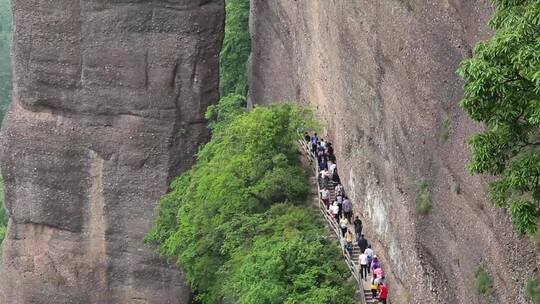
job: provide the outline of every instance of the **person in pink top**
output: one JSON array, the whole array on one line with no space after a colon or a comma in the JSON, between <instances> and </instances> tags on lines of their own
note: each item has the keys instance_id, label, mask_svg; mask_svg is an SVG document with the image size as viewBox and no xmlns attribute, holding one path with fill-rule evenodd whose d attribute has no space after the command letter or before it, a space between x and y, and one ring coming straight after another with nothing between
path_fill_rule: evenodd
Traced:
<instances>
[{"instance_id":1,"label":"person in pink top","mask_svg":"<svg viewBox=\"0 0 540 304\"><path fill-rule=\"evenodd\" d=\"M373 272L376 278L382 278L384 274L384 273L382 268L378 268L374 270L373 271Z\"/></svg>"}]
</instances>

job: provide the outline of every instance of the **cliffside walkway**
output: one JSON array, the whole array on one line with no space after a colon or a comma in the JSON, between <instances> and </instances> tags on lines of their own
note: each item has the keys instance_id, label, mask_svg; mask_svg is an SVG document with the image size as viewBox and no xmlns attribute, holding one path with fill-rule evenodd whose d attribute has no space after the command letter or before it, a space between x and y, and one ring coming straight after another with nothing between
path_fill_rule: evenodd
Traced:
<instances>
[{"instance_id":1,"label":"cliffside walkway","mask_svg":"<svg viewBox=\"0 0 540 304\"><path fill-rule=\"evenodd\" d=\"M321 197L322 183L317 158L311 149L311 144L302 138L298 141L303 154L307 156L311 163L314 175L314 181L317 185L318 195L317 204L322 216L330 229L335 233L331 234L339 241L343 257L351 273L357 284L358 288L357 293L361 304L381 303L372 297L372 293L370 288L373 272L371 272L366 280L362 280L359 271L360 266L359 258L361 251L356 242L353 241L353 249L351 254L345 249L346 241L342 236L339 224L328 211ZM336 201L336 195L333 182L329 182L327 188L330 193L330 202ZM349 230L354 231L354 227L349 224Z\"/></svg>"}]
</instances>

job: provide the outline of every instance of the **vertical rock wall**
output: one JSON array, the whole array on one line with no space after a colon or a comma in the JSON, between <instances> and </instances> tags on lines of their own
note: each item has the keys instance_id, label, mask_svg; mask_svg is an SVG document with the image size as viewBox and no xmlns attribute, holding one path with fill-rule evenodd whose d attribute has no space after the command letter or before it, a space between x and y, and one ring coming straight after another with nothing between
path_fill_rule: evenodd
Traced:
<instances>
[{"instance_id":1,"label":"vertical rock wall","mask_svg":"<svg viewBox=\"0 0 540 304\"><path fill-rule=\"evenodd\" d=\"M462 94L462 83L455 73L461 59L470 56L475 43L490 36L486 24L491 13L490 1L484 0L278 0L274 1L252 0L251 32L253 41L250 74L250 99L252 103L269 103L283 101L295 101L313 106L335 145L342 179L355 204L355 211L363 216L367 229L366 233L383 259L385 267L389 274L392 303L528 303L523 294L523 287L538 265L529 240L514 234L504 211L493 208L485 199L486 181L484 177L471 177L466 168L469 155L465 140L477 127L459 109L458 102ZM488 295L479 297L474 288L474 270L482 264L494 279L494 290ZM423 179L428 183L432 208L428 215L417 213L414 200Z\"/></svg>"},{"instance_id":2,"label":"vertical rock wall","mask_svg":"<svg viewBox=\"0 0 540 304\"><path fill-rule=\"evenodd\" d=\"M218 54L223 37L224 0L92 0L84 1L62 0L13 0L14 28L13 48L14 78L13 102L2 129L2 170L5 180L6 204L11 218L3 250L0 289L0 303L18 304L27 303L157 303L190 303L190 290L179 269L153 254L153 249L142 242L152 224L156 202L166 191L171 177L192 166L197 146L210 138L204 119L205 108L218 100Z\"/></svg>"}]
</instances>

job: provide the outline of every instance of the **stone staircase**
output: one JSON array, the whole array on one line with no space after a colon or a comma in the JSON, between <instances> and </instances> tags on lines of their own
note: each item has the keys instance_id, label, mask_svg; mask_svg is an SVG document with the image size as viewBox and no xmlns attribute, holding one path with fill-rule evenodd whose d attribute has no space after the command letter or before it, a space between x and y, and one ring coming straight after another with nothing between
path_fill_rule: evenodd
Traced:
<instances>
[{"instance_id":1,"label":"stone staircase","mask_svg":"<svg viewBox=\"0 0 540 304\"><path fill-rule=\"evenodd\" d=\"M317 183L317 189L319 192L317 204L328 226L335 233L332 233L332 238L335 238L340 244L344 259L350 270L352 275L357 282L358 289L357 294L360 303L370 304L374 303L378 303L372 296L370 288L371 274L364 280L361 279L358 271L359 267L359 255L361 254L360 249L354 241L352 253L351 255L345 248L345 241L341 236L341 232L339 225L331 215L330 215L320 197L320 193L322 182L322 180L319 173L318 166L315 156L310 150L309 144L303 140L300 140L301 151L308 157L313 167L313 171L316 178L312 180ZM336 195L333 183L329 181L327 189L330 191L330 202L336 201ZM348 227L354 231L354 227L351 223Z\"/></svg>"}]
</instances>

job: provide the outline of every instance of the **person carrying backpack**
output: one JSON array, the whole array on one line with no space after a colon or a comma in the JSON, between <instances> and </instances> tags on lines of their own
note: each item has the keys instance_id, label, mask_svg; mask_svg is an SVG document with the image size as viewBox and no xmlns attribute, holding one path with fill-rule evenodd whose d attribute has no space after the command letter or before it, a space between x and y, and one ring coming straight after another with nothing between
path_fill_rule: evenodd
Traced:
<instances>
[{"instance_id":1,"label":"person carrying backpack","mask_svg":"<svg viewBox=\"0 0 540 304\"><path fill-rule=\"evenodd\" d=\"M368 247L364 252L367 254L368 258L368 273L370 273L371 265L373 260L374 252L371 248L371 245L368 245Z\"/></svg>"}]
</instances>

